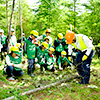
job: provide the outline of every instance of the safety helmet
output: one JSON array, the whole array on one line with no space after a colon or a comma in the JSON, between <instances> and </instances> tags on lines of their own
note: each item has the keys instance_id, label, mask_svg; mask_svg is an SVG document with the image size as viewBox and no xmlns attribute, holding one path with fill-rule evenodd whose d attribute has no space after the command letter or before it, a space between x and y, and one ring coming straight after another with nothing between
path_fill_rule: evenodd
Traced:
<instances>
[{"instance_id":1,"label":"safety helmet","mask_svg":"<svg viewBox=\"0 0 100 100\"><path fill-rule=\"evenodd\" d=\"M33 30L29 33L32 35L36 37L40 34L35 30Z\"/></svg>"},{"instance_id":2,"label":"safety helmet","mask_svg":"<svg viewBox=\"0 0 100 100\"><path fill-rule=\"evenodd\" d=\"M14 32L15 31L12 27L11 30L11 32Z\"/></svg>"},{"instance_id":3,"label":"safety helmet","mask_svg":"<svg viewBox=\"0 0 100 100\"><path fill-rule=\"evenodd\" d=\"M62 55L66 55L67 54L66 51L62 51L61 54Z\"/></svg>"},{"instance_id":4,"label":"safety helmet","mask_svg":"<svg viewBox=\"0 0 100 100\"><path fill-rule=\"evenodd\" d=\"M47 37L45 37L44 40L48 39L49 41L49 38Z\"/></svg>"},{"instance_id":5,"label":"safety helmet","mask_svg":"<svg viewBox=\"0 0 100 100\"><path fill-rule=\"evenodd\" d=\"M49 50L54 52L56 50L52 47L50 47Z\"/></svg>"},{"instance_id":6,"label":"safety helmet","mask_svg":"<svg viewBox=\"0 0 100 100\"><path fill-rule=\"evenodd\" d=\"M51 30L50 29L46 29L45 33L51 33Z\"/></svg>"},{"instance_id":7,"label":"safety helmet","mask_svg":"<svg viewBox=\"0 0 100 100\"><path fill-rule=\"evenodd\" d=\"M67 40L67 44L71 44L75 36L75 33L71 31L68 31L65 35L65 39Z\"/></svg>"},{"instance_id":8,"label":"safety helmet","mask_svg":"<svg viewBox=\"0 0 100 100\"><path fill-rule=\"evenodd\" d=\"M4 30L2 29L0 29L0 33L4 33Z\"/></svg>"},{"instance_id":9,"label":"safety helmet","mask_svg":"<svg viewBox=\"0 0 100 100\"><path fill-rule=\"evenodd\" d=\"M60 33L57 35L59 39L63 39L63 35L64 34Z\"/></svg>"},{"instance_id":10,"label":"safety helmet","mask_svg":"<svg viewBox=\"0 0 100 100\"><path fill-rule=\"evenodd\" d=\"M47 42L42 42L42 44L45 48L49 48L47 47L49 46Z\"/></svg>"},{"instance_id":11,"label":"safety helmet","mask_svg":"<svg viewBox=\"0 0 100 100\"><path fill-rule=\"evenodd\" d=\"M10 51L16 52L20 52L19 51L18 47L12 46L10 49Z\"/></svg>"},{"instance_id":12,"label":"safety helmet","mask_svg":"<svg viewBox=\"0 0 100 100\"><path fill-rule=\"evenodd\" d=\"M68 32L72 32L69 30L67 30L66 33Z\"/></svg>"},{"instance_id":13,"label":"safety helmet","mask_svg":"<svg viewBox=\"0 0 100 100\"><path fill-rule=\"evenodd\" d=\"M20 47L22 45L20 43L16 43L16 47Z\"/></svg>"},{"instance_id":14,"label":"safety helmet","mask_svg":"<svg viewBox=\"0 0 100 100\"><path fill-rule=\"evenodd\" d=\"M26 33L22 33L23 37L25 34Z\"/></svg>"}]
</instances>

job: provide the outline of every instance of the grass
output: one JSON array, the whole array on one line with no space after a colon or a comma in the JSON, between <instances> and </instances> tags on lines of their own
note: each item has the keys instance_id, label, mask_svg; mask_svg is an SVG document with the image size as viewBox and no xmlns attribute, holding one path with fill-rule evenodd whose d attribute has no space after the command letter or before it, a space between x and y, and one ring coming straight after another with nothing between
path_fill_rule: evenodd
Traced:
<instances>
[{"instance_id":1,"label":"grass","mask_svg":"<svg viewBox=\"0 0 100 100\"><path fill-rule=\"evenodd\" d=\"M58 80L65 79L66 77L70 77L73 73L77 73L76 70L72 71L70 69L61 71L59 71L55 74L51 72L47 71L46 73L42 74L41 73L39 69L36 69L35 73L34 71L35 76L36 77L32 78L31 77L27 75L27 70L28 69L24 68L24 76L20 78L19 78L14 82L10 82L6 80L6 75L1 76L3 73L2 74L2 70L0 70L1 75L0 75L0 100L11 96L13 95L17 97L18 99L22 100L26 99L24 100L100 100L100 79L98 77L98 73L100 73L100 69L99 67L100 63L99 59L95 58L94 58L91 65L91 75L90 84L96 85L99 88L88 88L88 85L81 85L76 82L79 80L75 79L70 81L71 82L66 82L64 86L60 85L37 92L29 95L19 96L19 94L25 91L26 91L37 88L39 86L44 86L48 84L50 84L57 81ZM96 79L97 77L97 81Z\"/></svg>"}]
</instances>

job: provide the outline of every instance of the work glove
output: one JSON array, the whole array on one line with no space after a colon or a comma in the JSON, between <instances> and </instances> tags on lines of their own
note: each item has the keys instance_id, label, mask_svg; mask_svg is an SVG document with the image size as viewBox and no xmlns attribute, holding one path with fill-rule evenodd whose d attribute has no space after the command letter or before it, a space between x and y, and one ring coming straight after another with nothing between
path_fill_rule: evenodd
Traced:
<instances>
[{"instance_id":1,"label":"work glove","mask_svg":"<svg viewBox=\"0 0 100 100\"><path fill-rule=\"evenodd\" d=\"M38 68L40 68L40 65L38 64L34 65Z\"/></svg>"},{"instance_id":2,"label":"work glove","mask_svg":"<svg viewBox=\"0 0 100 100\"><path fill-rule=\"evenodd\" d=\"M60 65L59 68L60 70L64 70L63 69Z\"/></svg>"},{"instance_id":3,"label":"work glove","mask_svg":"<svg viewBox=\"0 0 100 100\"><path fill-rule=\"evenodd\" d=\"M71 57L68 57L68 60L71 61Z\"/></svg>"},{"instance_id":4,"label":"work glove","mask_svg":"<svg viewBox=\"0 0 100 100\"><path fill-rule=\"evenodd\" d=\"M74 66L75 65L71 64L71 70L74 70Z\"/></svg>"},{"instance_id":5,"label":"work glove","mask_svg":"<svg viewBox=\"0 0 100 100\"><path fill-rule=\"evenodd\" d=\"M51 70L53 66L54 65L50 65L49 68Z\"/></svg>"},{"instance_id":6,"label":"work glove","mask_svg":"<svg viewBox=\"0 0 100 100\"><path fill-rule=\"evenodd\" d=\"M88 58L85 54L82 59L82 61L86 60Z\"/></svg>"},{"instance_id":7,"label":"work glove","mask_svg":"<svg viewBox=\"0 0 100 100\"><path fill-rule=\"evenodd\" d=\"M39 59L35 58L35 62L38 62L38 60Z\"/></svg>"}]
</instances>

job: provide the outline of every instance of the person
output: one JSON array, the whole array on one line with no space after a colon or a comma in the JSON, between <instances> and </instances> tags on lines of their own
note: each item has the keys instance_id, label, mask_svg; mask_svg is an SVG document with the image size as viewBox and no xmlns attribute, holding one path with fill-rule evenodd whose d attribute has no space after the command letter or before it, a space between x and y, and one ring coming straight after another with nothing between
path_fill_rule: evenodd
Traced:
<instances>
[{"instance_id":1,"label":"person","mask_svg":"<svg viewBox=\"0 0 100 100\"><path fill-rule=\"evenodd\" d=\"M41 40L41 43L44 42L44 38L47 37L49 38L49 43L51 46L53 41L50 35L51 34L51 30L50 29L46 29L45 33L47 34L43 35L42 35L37 38L37 41Z\"/></svg>"},{"instance_id":2,"label":"person","mask_svg":"<svg viewBox=\"0 0 100 100\"><path fill-rule=\"evenodd\" d=\"M61 33L60 32L57 36L57 38L54 42L54 46L55 52L56 58L57 56L56 62L58 62L58 59L61 54L61 50L62 52L64 50L63 43L64 43L63 40L63 34Z\"/></svg>"},{"instance_id":3,"label":"person","mask_svg":"<svg viewBox=\"0 0 100 100\"><path fill-rule=\"evenodd\" d=\"M46 50L48 47L48 43L46 42L42 42L42 45L38 47L36 47L35 62L35 66L39 68L40 68L42 59L45 54L47 51Z\"/></svg>"},{"instance_id":4,"label":"person","mask_svg":"<svg viewBox=\"0 0 100 100\"><path fill-rule=\"evenodd\" d=\"M81 82L78 83L83 84L88 84L90 79L90 66L93 56L94 49L93 51L93 49L94 47L91 40L85 35L81 34L75 34L74 32L70 31L65 34L65 38L67 42L68 45L69 43L68 47L68 51L69 55L68 59L71 60L71 57L70 57L72 50L73 47L79 50L76 58L76 64L74 65L77 65L77 70L79 74L80 76L81 74L82 79L81 77Z\"/></svg>"},{"instance_id":5,"label":"person","mask_svg":"<svg viewBox=\"0 0 100 100\"><path fill-rule=\"evenodd\" d=\"M25 35L25 33L22 33L23 39L23 45L25 41L26 40ZM19 38L17 42L20 43L21 43L21 38Z\"/></svg>"},{"instance_id":6,"label":"person","mask_svg":"<svg viewBox=\"0 0 100 100\"><path fill-rule=\"evenodd\" d=\"M44 42L47 42L49 46L48 49L51 47L51 44L49 44L49 39L50 38L46 37L44 38Z\"/></svg>"},{"instance_id":7,"label":"person","mask_svg":"<svg viewBox=\"0 0 100 100\"><path fill-rule=\"evenodd\" d=\"M16 76L22 76L24 73L21 68L23 65L22 63L21 65L21 53L19 53L19 49L13 46L12 46L10 50L11 52L9 55L8 53L5 59L6 64L5 62L4 73L8 74L7 75L7 80L12 81L14 81Z\"/></svg>"},{"instance_id":8,"label":"person","mask_svg":"<svg viewBox=\"0 0 100 100\"><path fill-rule=\"evenodd\" d=\"M66 51L62 51L61 54L61 56L59 56L58 61L59 69L61 70L65 69L65 66L66 68L69 64L71 66L72 65L70 61L67 59L66 54L67 54Z\"/></svg>"},{"instance_id":9,"label":"person","mask_svg":"<svg viewBox=\"0 0 100 100\"><path fill-rule=\"evenodd\" d=\"M9 45L10 49L12 46L16 46L17 40L15 35L15 31L12 27L11 32L11 36Z\"/></svg>"},{"instance_id":10,"label":"person","mask_svg":"<svg viewBox=\"0 0 100 100\"><path fill-rule=\"evenodd\" d=\"M0 47L1 57L1 61L3 61L5 54L6 56L7 48L7 36L4 35L4 30L2 29L0 29Z\"/></svg>"},{"instance_id":11,"label":"person","mask_svg":"<svg viewBox=\"0 0 100 100\"><path fill-rule=\"evenodd\" d=\"M55 72L56 70L56 68L54 66L55 60L55 56L54 58L53 52L56 50L52 47L49 48L49 53L46 53L43 58L41 62L42 63L41 66L41 71L43 71L43 67L46 69L44 70L49 70Z\"/></svg>"},{"instance_id":12,"label":"person","mask_svg":"<svg viewBox=\"0 0 100 100\"><path fill-rule=\"evenodd\" d=\"M36 46L37 42L36 39L38 35L38 32L36 30L32 30L30 33L30 37L29 35L28 40L27 38L24 44L24 51L27 55L28 61L28 72L27 70L28 75L32 76L30 77L34 77L34 76L33 72L35 68L34 69L35 59Z\"/></svg>"}]
</instances>

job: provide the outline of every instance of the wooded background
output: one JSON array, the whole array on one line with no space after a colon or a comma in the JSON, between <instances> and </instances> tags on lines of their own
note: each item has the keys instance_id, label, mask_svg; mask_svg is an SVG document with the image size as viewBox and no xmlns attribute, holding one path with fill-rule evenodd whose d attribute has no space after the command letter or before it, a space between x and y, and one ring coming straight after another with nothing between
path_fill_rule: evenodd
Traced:
<instances>
[{"instance_id":1,"label":"wooded background","mask_svg":"<svg viewBox=\"0 0 100 100\"><path fill-rule=\"evenodd\" d=\"M99 31L100 33L100 1L98 0L89 0L89 2L83 4L79 3L79 0L40 0L34 4L33 3L33 7L28 4L27 1L28 0L21 0L22 24L24 34L25 32L26 37L28 37L31 30L32 31L34 29L38 31L40 35L43 34L45 34L45 30L48 28L50 28L52 32L51 35L54 39L56 37L58 33L63 33L65 36L66 30L70 30L70 24L72 25L72 29L75 33L80 34L84 34L93 38L93 43L96 44L99 42L100 36ZM5 30L5 35L9 35L7 33L7 24L9 22L10 24L10 19L12 10L12 6L13 0L4 0L0 0L0 28ZM16 34L17 38L21 37L20 20L20 15L19 0L15 0L15 5L13 17L13 22L12 27L16 30ZM7 8L8 8L8 22L7 21ZM6 5L6 2L8 1L8 7ZM86 8L84 9L83 10L83 5Z\"/></svg>"}]
</instances>

